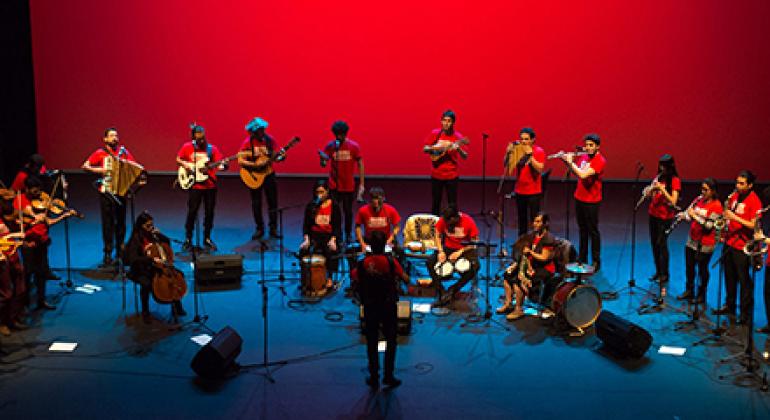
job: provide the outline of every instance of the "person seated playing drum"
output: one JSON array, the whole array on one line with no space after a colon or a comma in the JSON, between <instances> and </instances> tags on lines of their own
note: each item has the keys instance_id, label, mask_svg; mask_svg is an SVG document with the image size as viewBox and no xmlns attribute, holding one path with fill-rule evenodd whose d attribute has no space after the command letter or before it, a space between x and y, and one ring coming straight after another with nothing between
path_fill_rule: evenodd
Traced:
<instances>
[{"instance_id":1,"label":"person seated playing drum","mask_svg":"<svg viewBox=\"0 0 770 420\"><path fill-rule=\"evenodd\" d=\"M306 206L304 215L303 230L304 239L300 246L299 257L321 255L325 258L326 269L329 274L337 271L337 256L339 248L339 240L341 236L341 211L338 204L331 198L328 181L319 179L314 185L313 194L313 200ZM326 284L327 288L332 286L331 276L329 276Z\"/></svg>"},{"instance_id":2,"label":"person seated playing drum","mask_svg":"<svg viewBox=\"0 0 770 420\"><path fill-rule=\"evenodd\" d=\"M496 310L498 314L509 314L505 317L510 320L520 319L524 314L523 307L525 296L529 295L531 290L538 290L546 285L548 280L552 278L556 270L554 259L554 251L556 244L555 238L549 231L549 216L543 212L538 212L533 220L532 224L533 230L520 238L517 242L522 249L518 253L514 245L514 255L520 255L506 270L504 285L505 293L505 303ZM512 301L515 295L515 303Z\"/></svg>"},{"instance_id":3,"label":"person seated playing drum","mask_svg":"<svg viewBox=\"0 0 770 420\"><path fill-rule=\"evenodd\" d=\"M153 218L148 212L144 211L136 219L133 230L125 248L125 263L131 266L127 277L140 286L141 313L144 323L149 324L153 321L149 309L149 298L153 288L153 282L157 274L163 270L161 267L170 261L162 259L163 254L168 258L172 258L173 254L170 247L170 239L164 235L154 226ZM171 301L174 318L178 316L185 316L186 312L182 306L180 299ZM162 247L165 250L156 257L153 250ZM160 297L156 294L154 298L160 302Z\"/></svg>"},{"instance_id":4,"label":"person seated playing drum","mask_svg":"<svg viewBox=\"0 0 770 420\"><path fill-rule=\"evenodd\" d=\"M467 243L478 241L479 231L473 219L453 206L449 206L442 212L442 216L435 225L437 251L427 260L428 270L437 293L437 299L436 306L443 306L451 302L457 292L470 280L475 276L480 267L475 246ZM445 291L443 290L442 281L451 278L454 271L461 272L460 279Z\"/></svg>"}]
</instances>

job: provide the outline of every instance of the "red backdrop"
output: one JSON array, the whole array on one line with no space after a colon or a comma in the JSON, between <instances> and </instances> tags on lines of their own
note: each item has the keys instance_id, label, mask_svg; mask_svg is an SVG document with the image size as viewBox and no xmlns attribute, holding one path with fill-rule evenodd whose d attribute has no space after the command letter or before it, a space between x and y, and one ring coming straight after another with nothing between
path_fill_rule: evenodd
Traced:
<instances>
[{"instance_id":1,"label":"red backdrop","mask_svg":"<svg viewBox=\"0 0 770 420\"><path fill-rule=\"evenodd\" d=\"M115 3L101 0L31 0L39 145L53 167L75 168L100 144L102 129L116 124L124 143L150 170L174 170L174 153L189 134L188 123L194 119L206 126L209 139L230 155L245 136L243 125L257 114L270 122L269 130L282 144L295 134L304 139L281 167L283 172L320 173L316 150L332 137L328 128L335 119L346 119L351 125L350 137L360 142L369 174L427 175L430 161L420 151L422 142L447 107L458 113L457 128L471 137L470 157L461 170L464 174L481 175L481 132L488 131L488 174L498 176L504 145L525 125L534 127L547 153L574 146L587 131L601 133L610 178L631 178L638 159L651 169L661 153L673 153L683 178L731 178L744 166L767 178L765 135L770 131L770 57L767 1L536 1L489 0L481 2L442 0L371 2L357 0L287 1L134 0Z\"/></svg>"}]
</instances>

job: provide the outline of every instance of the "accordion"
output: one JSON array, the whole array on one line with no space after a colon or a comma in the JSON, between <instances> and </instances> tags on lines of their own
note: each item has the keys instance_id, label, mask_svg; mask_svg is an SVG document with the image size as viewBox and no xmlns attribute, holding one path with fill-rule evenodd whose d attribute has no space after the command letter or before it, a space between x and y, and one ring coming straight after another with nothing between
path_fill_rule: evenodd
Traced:
<instances>
[{"instance_id":1,"label":"accordion","mask_svg":"<svg viewBox=\"0 0 770 420\"><path fill-rule=\"evenodd\" d=\"M113 156L107 156L104 161L104 167L107 171L102 180L102 184L104 188L104 192L124 197L131 187L137 182L145 169L139 164L125 160L119 159Z\"/></svg>"}]
</instances>

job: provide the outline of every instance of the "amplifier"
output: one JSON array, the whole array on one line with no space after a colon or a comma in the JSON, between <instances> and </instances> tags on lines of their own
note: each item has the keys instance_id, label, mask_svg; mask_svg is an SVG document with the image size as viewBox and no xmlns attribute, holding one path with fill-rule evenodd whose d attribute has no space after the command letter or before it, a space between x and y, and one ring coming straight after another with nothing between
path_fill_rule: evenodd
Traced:
<instances>
[{"instance_id":1,"label":"amplifier","mask_svg":"<svg viewBox=\"0 0 770 420\"><path fill-rule=\"evenodd\" d=\"M222 254L218 255L202 255L198 256L194 274L194 278L200 289L207 290L214 290L235 289L240 288L241 280L243 273L243 256L239 254Z\"/></svg>"}]
</instances>

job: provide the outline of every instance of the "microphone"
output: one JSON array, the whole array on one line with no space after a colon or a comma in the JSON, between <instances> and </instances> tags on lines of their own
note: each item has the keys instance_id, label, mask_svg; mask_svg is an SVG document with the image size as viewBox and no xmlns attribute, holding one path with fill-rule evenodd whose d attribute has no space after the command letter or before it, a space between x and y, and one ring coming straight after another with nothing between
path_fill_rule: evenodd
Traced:
<instances>
[{"instance_id":1,"label":"microphone","mask_svg":"<svg viewBox=\"0 0 770 420\"><path fill-rule=\"evenodd\" d=\"M336 139L338 140L335 140L335 150L339 150L339 149L341 145L341 144L340 140Z\"/></svg>"},{"instance_id":2,"label":"microphone","mask_svg":"<svg viewBox=\"0 0 770 420\"><path fill-rule=\"evenodd\" d=\"M313 201L313 205L316 207L320 206L322 201L320 196L315 196Z\"/></svg>"},{"instance_id":3,"label":"microphone","mask_svg":"<svg viewBox=\"0 0 770 420\"><path fill-rule=\"evenodd\" d=\"M488 132L482 132L482 138L485 139L489 138L489 136Z\"/></svg>"}]
</instances>

